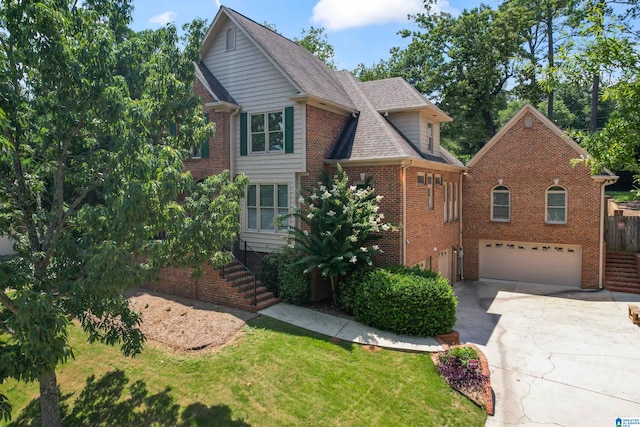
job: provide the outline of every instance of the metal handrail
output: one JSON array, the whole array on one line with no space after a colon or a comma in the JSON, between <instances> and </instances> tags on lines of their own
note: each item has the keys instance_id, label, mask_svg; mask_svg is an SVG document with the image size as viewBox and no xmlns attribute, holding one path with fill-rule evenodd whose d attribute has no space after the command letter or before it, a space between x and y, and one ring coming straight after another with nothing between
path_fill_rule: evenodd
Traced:
<instances>
[{"instance_id":1,"label":"metal handrail","mask_svg":"<svg viewBox=\"0 0 640 427\"><path fill-rule=\"evenodd\" d=\"M263 258L244 241L238 238L231 250L232 255L236 262L237 262L248 272L253 276L253 305L257 306L257 278L261 275L261 271ZM223 277L226 277L225 270L225 266L223 266L222 271Z\"/></svg>"}]
</instances>

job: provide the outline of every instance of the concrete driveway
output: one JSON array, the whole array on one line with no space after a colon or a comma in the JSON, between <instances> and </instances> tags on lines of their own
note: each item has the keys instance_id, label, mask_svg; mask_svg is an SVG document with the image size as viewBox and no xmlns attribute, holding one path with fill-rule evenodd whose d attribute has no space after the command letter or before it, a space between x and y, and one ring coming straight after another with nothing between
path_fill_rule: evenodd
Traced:
<instances>
[{"instance_id":1,"label":"concrete driveway","mask_svg":"<svg viewBox=\"0 0 640 427\"><path fill-rule=\"evenodd\" d=\"M456 328L463 342L475 342L485 352L490 364L492 384L495 395L495 415L488 418L486 426L522 425L539 426L616 426L616 418L640 418L640 327L631 323L627 315L627 303L640 303L640 295L625 294L606 291L589 292L563 286L482 281L458 283L453 288L459 300Z\"/></svg>"}]
</instances>

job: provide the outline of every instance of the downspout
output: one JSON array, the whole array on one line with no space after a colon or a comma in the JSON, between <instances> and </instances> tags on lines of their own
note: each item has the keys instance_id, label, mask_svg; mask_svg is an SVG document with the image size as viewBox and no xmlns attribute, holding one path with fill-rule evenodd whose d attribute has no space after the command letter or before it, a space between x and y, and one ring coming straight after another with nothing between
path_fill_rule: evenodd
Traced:
<instances>
[{"instance_id":1,"label":"downspout","mask_svg":"<svg viewBox=\"0 0 640 427\"><path fill-rule=\"evenodd\" d=\"M463 245L463 176L467 172L461 172L459 176L459 192L458 196L459 198L458 208L459 222L459 254L458 265L460 273L460 280L463 281L464 280L463 267L464 254Z\"/></svg>"},{"instance_id":2,"label":"downspout","mask_svg":"<svg viewBox=\"0 0 640 427\"><path fill-rule=\"evenodd\" d=\"M230 162L229 167L230 179L233 181L235 178L235 162L234 153L235 143L234 145L235 139L235 126L233 118L239 114L242 108L243 107L238 107L230 114L229 133L230 131L229 144L229 158Z\"/></svg>"},{"instance_id":3,"label":"downspout","mask_svg":"<svg viewBox=\"0 0 640 427\"><path fill-rule=\"evenodd\" d=\"M402 208L402 237L403 241L402 248L402 265L406 265L406 249L407 243L406 220L406 183L406 170L412 166L415 161L411 160L409 165L406 165L403 160L401 164L402 170L402 191L403 195Z\"/></svg>"},{"instance_id":4,"label":"downspout","mask_svg":"<svg viewBox=\"0 0 640 427\"><path fill-rule=\"evenodd\" d=\"M604 236L604 230L605 208L605 187L614 183L617 180L606 180L602 182L601 187L601 191L600 198L601 202L600 219L600 227L599 268L599 289L603 289L604 269L604 249L605 245Z\"/></svg>"}]
</instances>

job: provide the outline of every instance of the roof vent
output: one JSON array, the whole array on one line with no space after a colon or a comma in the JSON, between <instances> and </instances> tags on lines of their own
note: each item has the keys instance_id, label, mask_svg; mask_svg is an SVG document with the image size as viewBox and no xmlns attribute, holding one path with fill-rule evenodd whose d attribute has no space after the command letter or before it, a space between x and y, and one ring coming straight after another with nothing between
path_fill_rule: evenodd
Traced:
<instances>
[{"instance_id":1,"label":"roof vent","mask_svg":"<svg viewBox=\"0 0 640 427\"><path fill-rule=\"evenodd\" d=\"M529 115L525 117L524 122L524 127L527 128L532 128L533 126L533 120L532 116Z\"/></svg>"}]
</instances>

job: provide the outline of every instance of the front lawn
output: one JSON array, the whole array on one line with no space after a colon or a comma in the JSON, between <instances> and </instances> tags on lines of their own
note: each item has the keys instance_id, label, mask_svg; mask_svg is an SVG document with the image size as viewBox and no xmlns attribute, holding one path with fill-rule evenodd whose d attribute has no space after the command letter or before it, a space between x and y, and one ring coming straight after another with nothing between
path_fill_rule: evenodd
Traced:
<instances>
[{"instance_id":1,"label":"front lawn","mask_svg":"<svg viewBox=\"0 0 640 427\"><path fill-rule=\"evenodd\" d=\"M638 193L635 189L631 191L606 191L605 195L612 197L616 203L633 201L638 199Z\"/></svg>"},{"instance_id":2,"label":"front lawn","mask_svg":"<svg viewBox=\"0 0 640 427\"><path fill-rule=\"evenodd\" d=\"M293 425L316 426L483 426L485 421L484 411L450 388L439 378L429 354L399 352L387 350L373 351L352 343L334 343L322 336L264 317L259 317L252 321L238 341L215 353L207 354L178 354L150 343L136 359L124 358L114 347L87 344L81 329L72 327L71 338L77 358L58 369L58 380L62 393L63 425L120 426L134 425L231 426L278 426ZM38 425L37 384L26 384L9 381L0 387L14 405L13 425Z\"/></svg>"}]
</instances>

